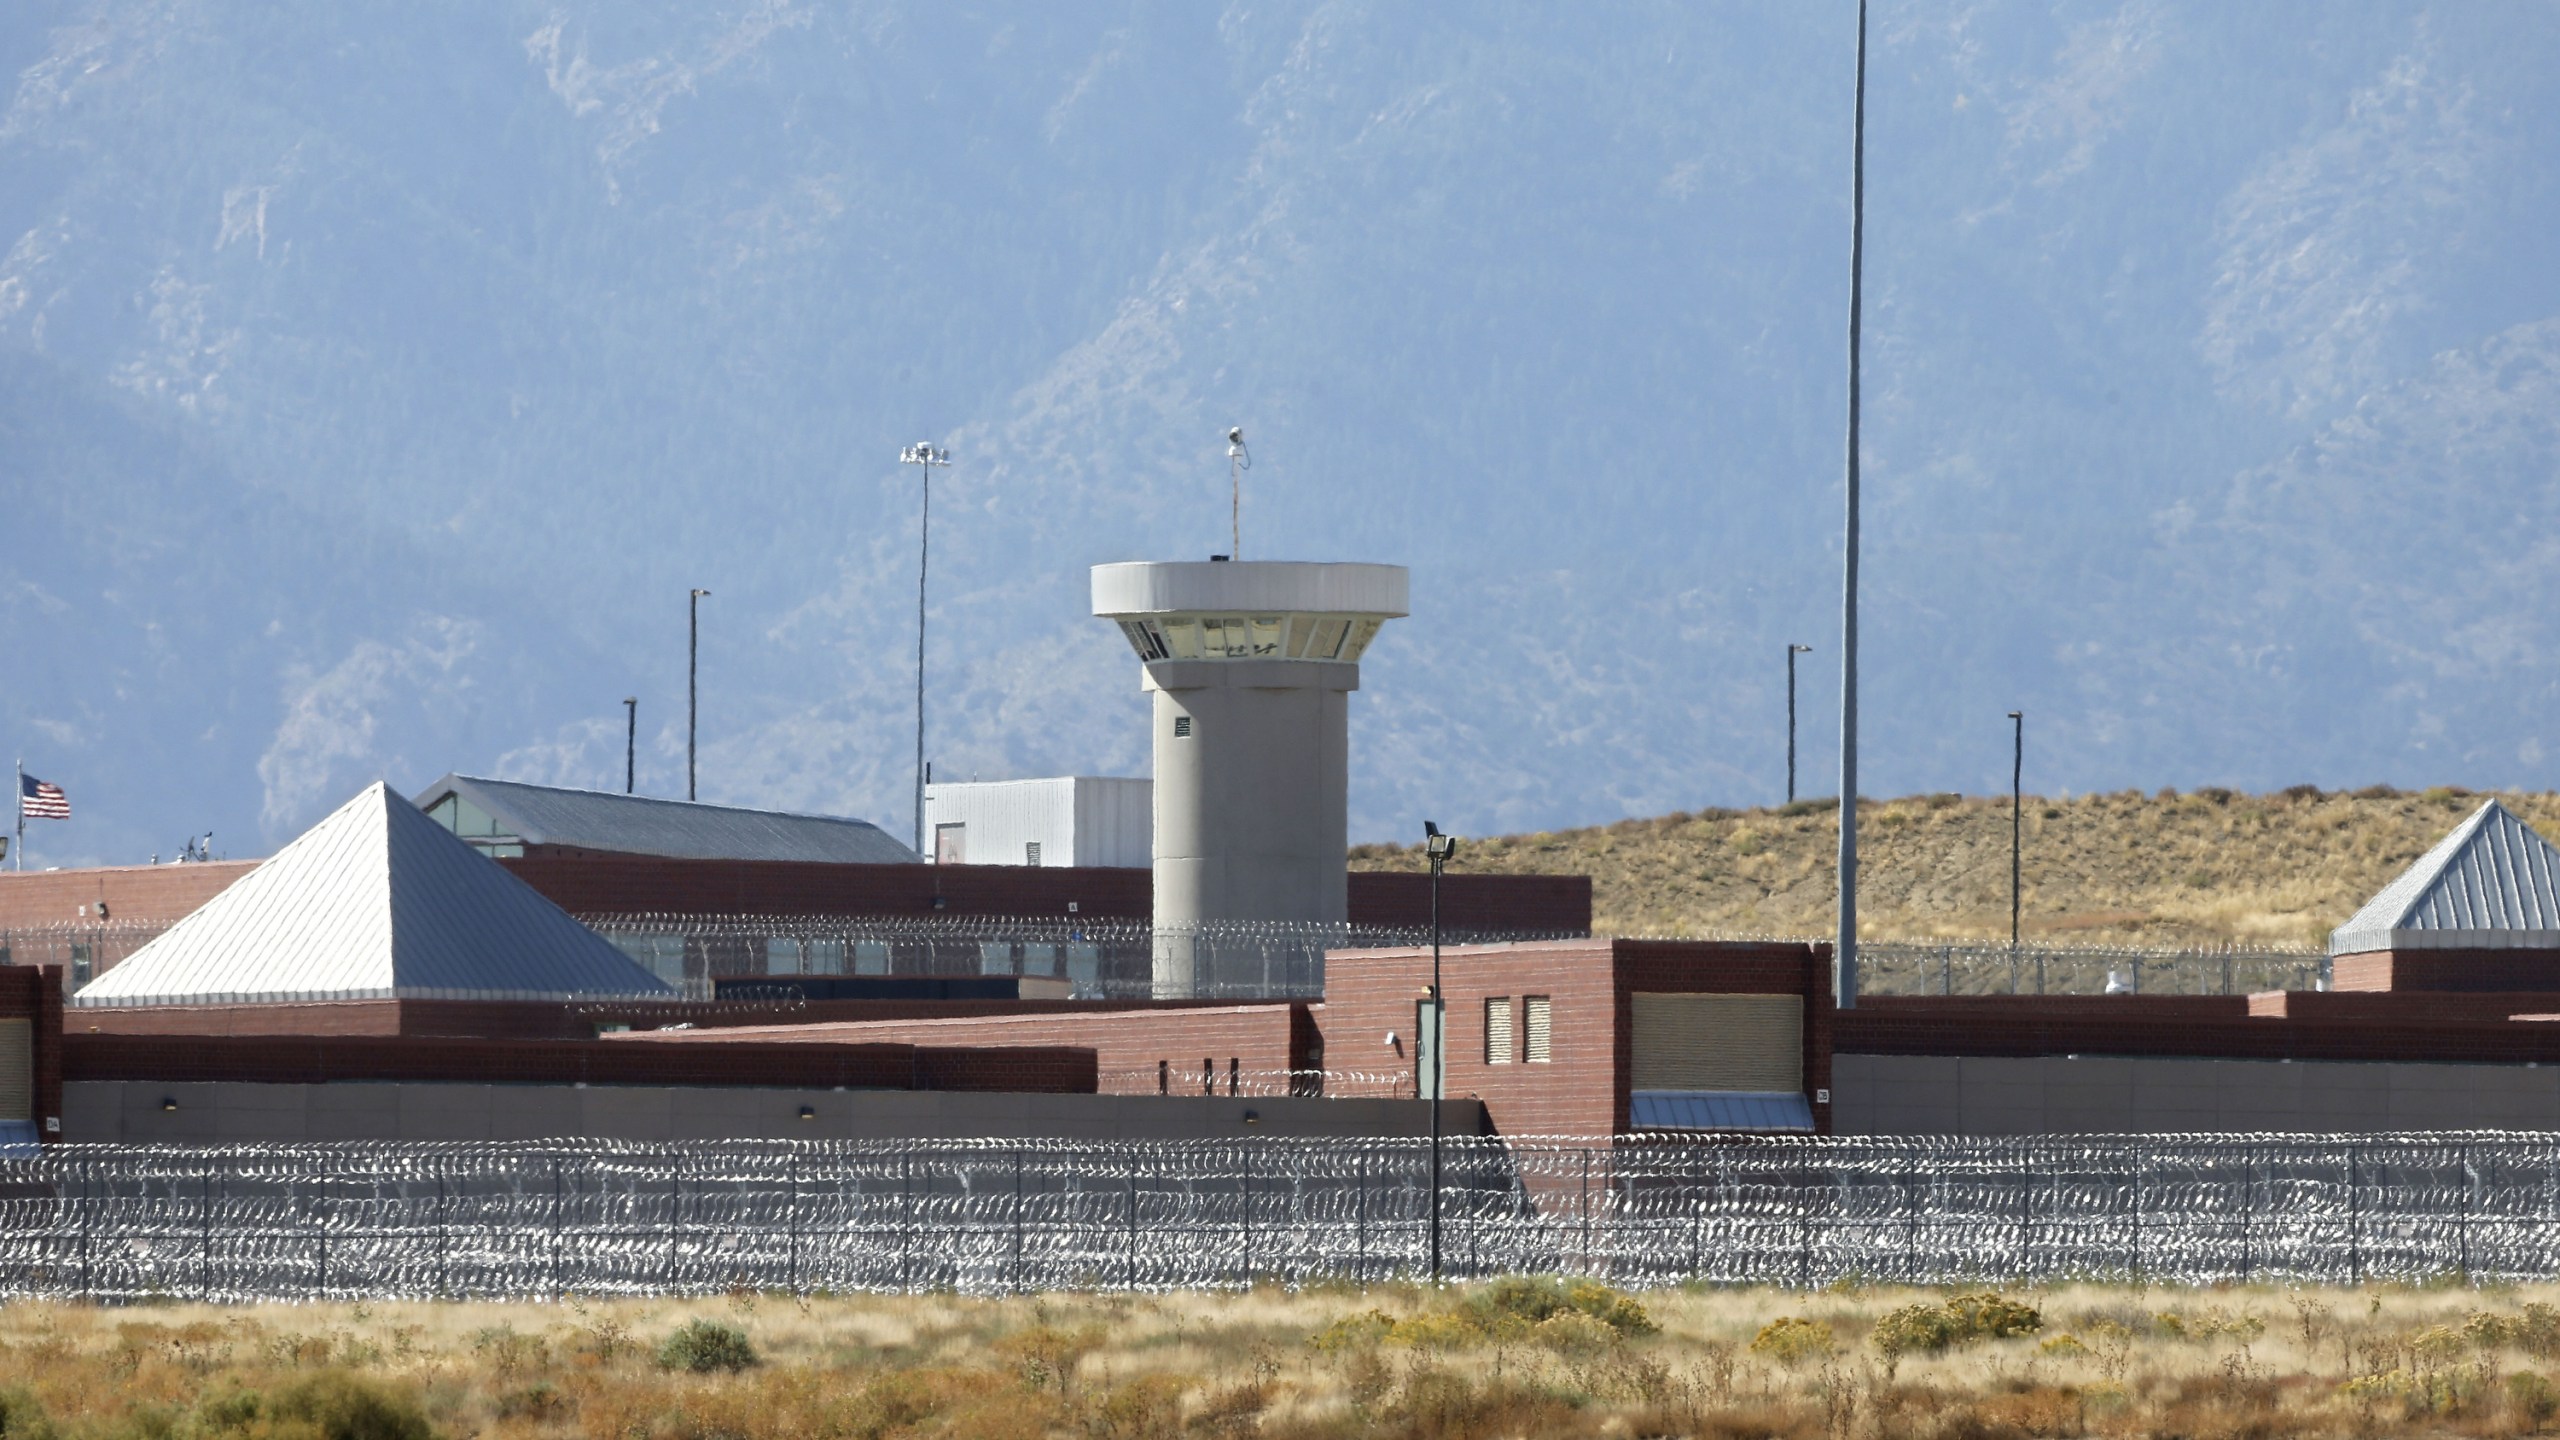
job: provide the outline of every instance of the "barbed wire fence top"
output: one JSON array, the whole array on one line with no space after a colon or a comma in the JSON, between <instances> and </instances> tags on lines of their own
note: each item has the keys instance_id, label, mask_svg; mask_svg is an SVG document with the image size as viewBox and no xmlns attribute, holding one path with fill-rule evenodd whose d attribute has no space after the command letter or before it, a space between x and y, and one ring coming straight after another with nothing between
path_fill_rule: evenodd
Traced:
<instances>
[{"instance_id":1,"label":"barbed wire fence top","mask_svg":"<svg viewBox=\"0 0 2560 1440\"><path fill-rule=\"evenodd\" d=\"M1193 957L1195 998L1319 999L1329 953L1428 946L1428 927L1278 922L1213 922L1174 928L1126 917L951 915L874 916L612 912L577 917L690 995L706 997L713 978L820 975L907 977L1007 976L1064 980L1079 999L1135 999L1154 995L1153 957L1174 946ZM2018 946L1969 941L1869 940L1860 947L1863 989L1874 995L2223 994L2314 989L2328 979L2328 957L2319 951L2250 947ZM118 920L0 928L0 956L16 964L88 965L101 972L165 931L166 923ZM1451 928L1441 934L1444 946L1549 943L1593 938L1581 932ZM1616 937L1680 943L1815 944L1823 937L1736 932Z\"/></svg>"},{"instance_id":2,"label":"barbed wire fence top","mask_svg":"<svg viewBox=\"0 0 2560 1440\"><path fill-rule=\"evenodd\" d=\"M481 1143L67 1148L0 1162L0 1294L125 1301L192 1297L219 1301L702 1293L741 1287L790 1291L1164 1290L1414 1276L1422 1269L1431 1199L1429 1147L1421 1141L1260 1138L1228 1142L962 1142ZM1468 1138L1446 1142L1439 1198L1448 1276L1561 1272L1636 1288L1690 1282L1815 1287L1848 1278L1920 1284L2112 1277L2174 1283L2462 1278L2477 1282L2541 1280L2560 1274L2560 1134L2485 1132L2361 1137L2241 1136L1759 1140L1709 1145Z\"/></svg>"}]
</instances>

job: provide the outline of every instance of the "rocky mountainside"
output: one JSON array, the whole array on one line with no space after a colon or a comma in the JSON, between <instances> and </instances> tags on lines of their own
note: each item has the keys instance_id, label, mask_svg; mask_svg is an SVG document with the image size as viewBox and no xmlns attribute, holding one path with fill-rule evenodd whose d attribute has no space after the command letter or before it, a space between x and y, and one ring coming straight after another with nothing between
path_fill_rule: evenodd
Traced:
<instances>
[{"instance_id":1,"label":"rocky mountainside","mask_svg":"<svg viewBox=\"0 0 2560 1440\"><path fill-rule=\"evenodd\" d=\"M234 854L271 847L376 775L414 786L449 768L603 786L619 780L622 696L641 697L643 789L682 791L685 590L703 586L703 795L907 822L917 478L898 446L937 439L932 753L944 776L1142 772L1146 753L1132 657L1084 608L1090 563L1227 550L1225 426L1249 427L1244 553L1411 563L1418 609L1374 650L1355 709L1354 833L1525 830L1779 798L1784 643L1806 641L1804 788L1832 766L1845 253L1849 4L1428 10L1347 0L973 9L901 0L655 4L27 0L0 16L0 634L0 728L79 813L36 833L38 863L139 859L210 826ZM2560 274L2543 261L2560 203L2560 27L2547 5L1881 2L1876 9L1870 140L1866 789L1990 789L2006 777L2006 710L2028 711L2034 786L2560 785L2539 725L2554 693Z\"/></svg>"}]
</instances>

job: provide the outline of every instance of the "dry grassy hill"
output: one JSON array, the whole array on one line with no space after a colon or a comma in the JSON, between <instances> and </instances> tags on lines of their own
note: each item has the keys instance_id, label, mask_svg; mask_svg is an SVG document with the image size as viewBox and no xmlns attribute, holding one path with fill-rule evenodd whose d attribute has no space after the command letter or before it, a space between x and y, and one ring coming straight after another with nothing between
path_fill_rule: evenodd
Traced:
<instances>
[{"instance_id":1,"label":"dry grassy hill","mask_svg":"<svg viewBox=\"0 0 2560 1440\"><path fill-rule=\"evenodd\" d=\"M2029 797L2025 806L2024 929L2030 941L2316 946L2361 903L2480 804L2484 796L2453 787L2406 793L2383 787L2332 793L2296 787L2266 796L2211 789L2184 794L2124 792L2053 800ZM1832 801L1804 801L1783 809L1707 810L1586 829L1474 840L1462 850L1459 867L1475 872L1586 873L1594 878L1596 927L1606 933L1823 933L1833 925L1837 824ZM2009 800L1940 794L1861 803L1862 934L1878 938L2007 938L2010 829ZM2537 828L2560 834L2560 794L2506 794L2499 797ZM1419 869L1419 849L1364 845L1351 852L1353 869Z\"/></svg>"}]
</instances>

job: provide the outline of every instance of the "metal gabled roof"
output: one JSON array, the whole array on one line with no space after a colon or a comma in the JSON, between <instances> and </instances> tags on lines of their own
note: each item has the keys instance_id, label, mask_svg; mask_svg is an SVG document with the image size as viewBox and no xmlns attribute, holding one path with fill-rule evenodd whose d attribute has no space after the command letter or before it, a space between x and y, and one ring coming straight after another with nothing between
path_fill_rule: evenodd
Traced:
<instances>
[{"instance_id":1,"label":"metal gabled roof","mask_svg":"<svg viewBox=\"0 0 2560 1440\"><path fill-rule=\"evenodd\" d=\"M81 1006L214 1003L325 999L555 999L594 995L672 997L673 989L497 864L378 782L79 992L73 1002Z\"/></svg>"},{"instance_id":2,"label":"metal gabled roof","mask_svg":"<svg viewBox=\"0 0 2560 1440\"><path fill-rule=\"evenodd\" d=\"M795 861L877 864L922 863L916 852L869 822L853 818L770 811L540 785L451 774L418 793L416 804L423 810L456 793L524 843L669 858Z\"/></svg>"},{"instance_id":3,"label":"metal gabled roof","mask_svg":"<svg viewBox=\"0 0 2560 1440\"><path fill-rule=\"evenodd\" d=\"M2428 948L2560 948L2560 851L2500 802L2492 798L2373 897L2330 937L2331 955Z\"/></svg>"}]
</instances>

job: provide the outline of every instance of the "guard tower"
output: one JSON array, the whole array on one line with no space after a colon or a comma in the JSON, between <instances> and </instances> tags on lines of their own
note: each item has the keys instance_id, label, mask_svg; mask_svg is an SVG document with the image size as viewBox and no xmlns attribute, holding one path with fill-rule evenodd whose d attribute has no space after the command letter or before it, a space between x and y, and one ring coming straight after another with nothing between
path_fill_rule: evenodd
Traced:
<instances>
[{"instance_id":1,"label":"guard tower","mask_svg":"<svg viewBox=\"0 0 2560 1440\"><path fill-rule=\"evenodd\" d=\"M1217 561L1103 564L1092 571L1094 613L1117 622L1145 665L1144 687L1153 693L1153 892L1155 989L1163 997L1190 996L1210 988L1212 977L1198 974L1188 932L1203 921L1344 922L1347 916L1347 694L1358 687L1360 658L1385 622L1408 614L1408 573L1404 567L1375 564Z\"/></svg>"}]
</instances>

